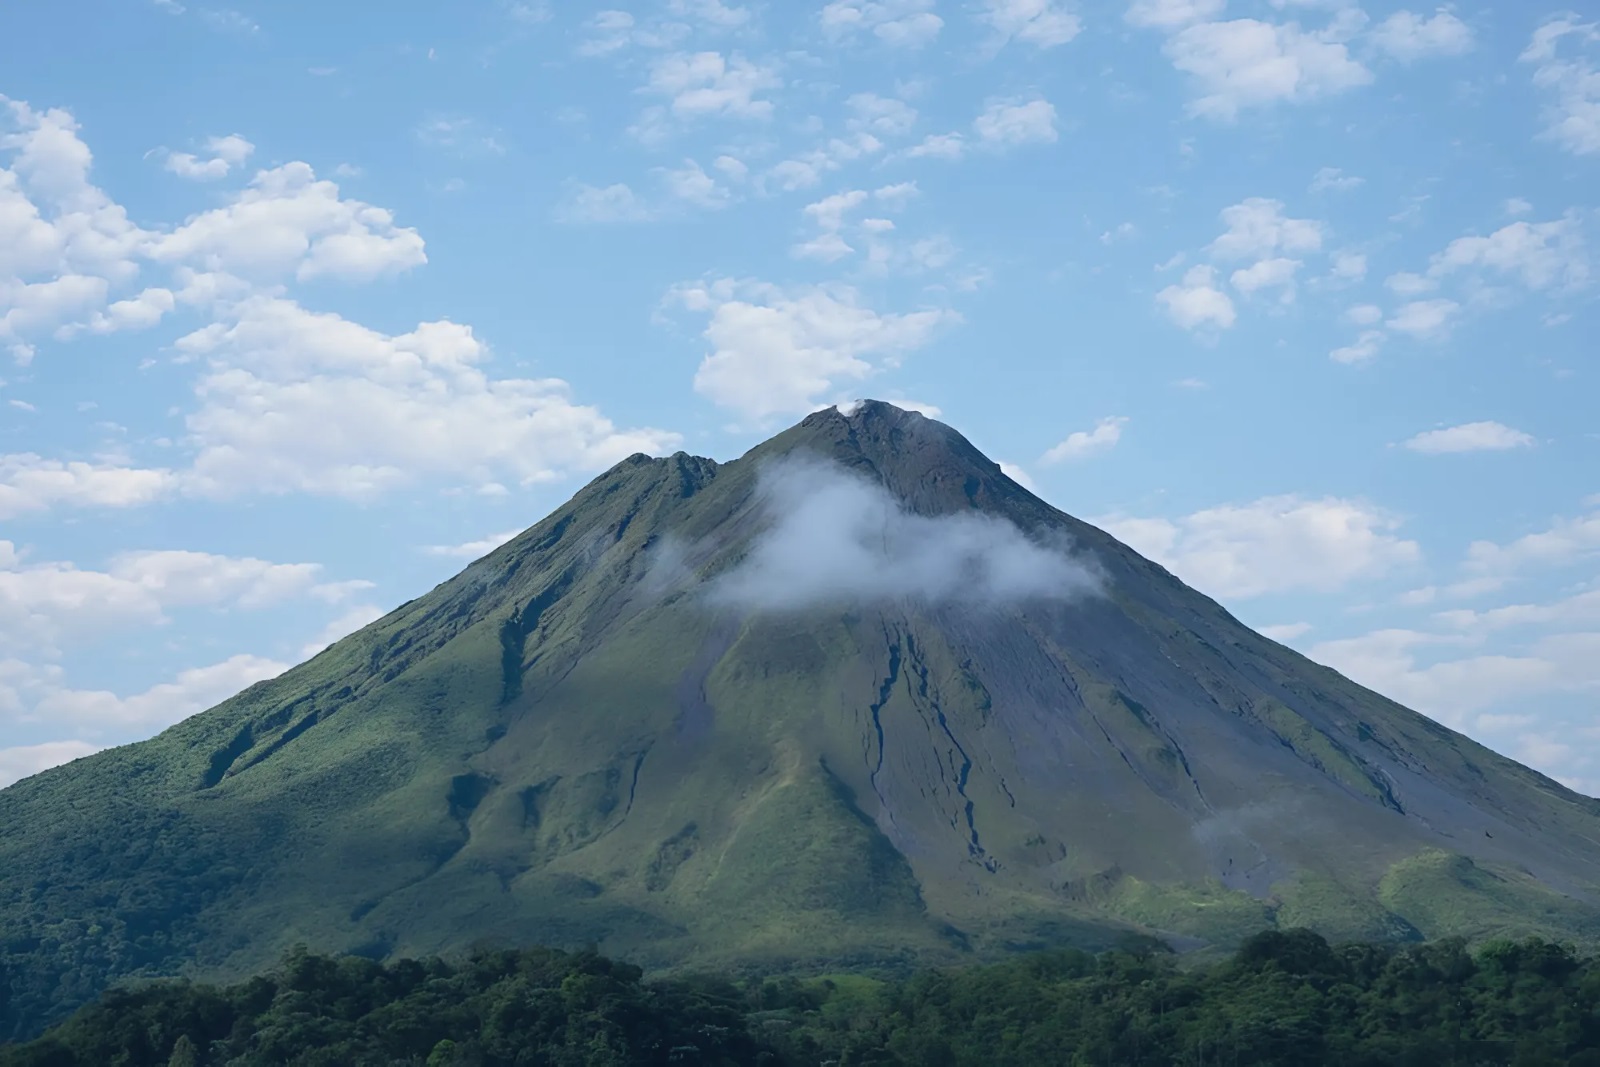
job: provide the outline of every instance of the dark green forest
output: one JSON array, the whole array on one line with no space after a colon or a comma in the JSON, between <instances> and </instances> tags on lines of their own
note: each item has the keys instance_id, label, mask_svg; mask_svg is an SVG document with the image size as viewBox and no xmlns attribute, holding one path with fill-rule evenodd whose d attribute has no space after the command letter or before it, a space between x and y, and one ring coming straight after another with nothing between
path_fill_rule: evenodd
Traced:
<instances>
[{"instance_id":1,"label":"dark green forest","mask_svg":"<svg viewBox=\"0 0 1600 1067\"><path fill-rule=\"evenodd\" d=\"M1600 961L1544 940L1494 941L1470 951L1460 939L1408 945L1330 944L1310 931L1257 934L1227 959L1198 966L1144 947L1092 955L1072 950L1027 955L1006 963L926 972L898 980L858 976L755 978L694 976L644 982L640 969L590 952L480 951L463 960L402 960L391 964L293 951L270 973L227 988L169 980L110 992L33 1043L0 1047L0 1067L160 1067L546 1065L868 1065L1020 1067L1047 1065L1428 1065L1600 1065Z\"/></svg>"}]
</instances>

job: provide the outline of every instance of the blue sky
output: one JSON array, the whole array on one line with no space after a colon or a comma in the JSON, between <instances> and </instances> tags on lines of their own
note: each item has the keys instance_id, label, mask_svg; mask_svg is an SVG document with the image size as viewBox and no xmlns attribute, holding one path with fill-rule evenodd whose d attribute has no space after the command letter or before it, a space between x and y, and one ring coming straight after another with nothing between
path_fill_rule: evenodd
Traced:
<instances>
[{"instance_id":1,"label":"blue sky","mask_svg":"<svg viewBox=\"0 0 1600 1067\"><path fill-rule=\"evenodd\" d=\"M1271 635L1580 789L1600 794L1600 374L1593 251L1600 229L1600 12L1510 2L1406 6L1381 0L839 0L817 3L651 0L624 8L473 0L428 9L286 0L234 8L180 0L56 1L0 11L0 783L103 746L141 738L289 666L440 580L555 507L597 472L636 450L732 457L818 406L869 395L936 412L1059 508L1102 525Z\"/></svg>"}]
</instances>

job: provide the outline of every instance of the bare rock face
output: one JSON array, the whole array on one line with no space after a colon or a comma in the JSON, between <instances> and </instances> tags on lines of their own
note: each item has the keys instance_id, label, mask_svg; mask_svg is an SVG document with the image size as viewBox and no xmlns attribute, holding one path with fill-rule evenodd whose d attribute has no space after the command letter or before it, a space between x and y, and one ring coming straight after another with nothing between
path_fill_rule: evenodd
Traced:
<instances>
[{"instance_id":1,"label":"bare rock face","mask_svg":"<svg viewBox=\"0 0 1600 1067\"><path fill-rule=\"evenodd\" d=\"M0 791L0 1036L33 1032L122 975L248 973L296 942L379 957L449 951L485 942L598 945L649 966L823 967L946 962L1050 944L1101 946L1141 933L1186 946L1226 945L1266 926L1310 925L1335 939L1540 933L1591 942L1600 936L1600 805L1249 631L1219 606L1112 538L1034 498L948 426L877 401L816 413L727 465L685 455L627 458L514 541L310 661L140 744L102 753Z\"/></svg>"}]
</instances>

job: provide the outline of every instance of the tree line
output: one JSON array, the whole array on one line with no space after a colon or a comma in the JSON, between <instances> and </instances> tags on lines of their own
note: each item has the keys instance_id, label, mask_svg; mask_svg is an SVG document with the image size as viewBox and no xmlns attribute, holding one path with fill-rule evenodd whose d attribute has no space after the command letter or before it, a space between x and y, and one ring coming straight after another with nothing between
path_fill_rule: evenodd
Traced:
<instances>
[{"instance_id":1,"label":"tree line","mask_svg":"<svg viewBox=\"0 0 1600 1067\"><path fill-rule=\"evenodd\" d=\"M440 1067L684 1065L799 1067L1144 1067L1258 1065L1600 1067L1600 960L1540 939L1494 941L1472 950L1460 939L1408 945L1331 944L1308 930L1258 933L1227 959L1197 966L1143 946L1093 955L1071 950L1033 954L997 964L928 971L908 977L730 978L709 974L647 981L639 968L597 954L539 949L476 952L464 959L401 960L387 964L293 950L269 973L227 987L169 979L113 990L31 1043L0 1046L0 1067Z\"/></svg>"}]
</instances>

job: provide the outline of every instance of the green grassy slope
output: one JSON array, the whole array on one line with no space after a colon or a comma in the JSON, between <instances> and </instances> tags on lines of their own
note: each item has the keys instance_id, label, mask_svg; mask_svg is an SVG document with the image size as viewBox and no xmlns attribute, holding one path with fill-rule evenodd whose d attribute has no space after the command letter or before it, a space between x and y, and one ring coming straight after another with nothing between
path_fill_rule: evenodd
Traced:
<instances>
[{"instance_id":1,"label":"green grassy slope","mask_svg":"<svg viewBox=\"0 0 1600 1067\"><path fill-rule=\"evenodd\" d=\"M32 1031L120 976L178 972L225 979L258 970L295 942L378 958L455 951L478 942L599 946L653 968L816 969L945 962L1055 944L1102 948L1137 930L1225 946L1263 925L1310 925L1337 937L1539 934L1592 940L1600 864L1600 806L1246 630L1218 606L1111 539L1030 497L949 428L882 405L850 417L820 412L729 465L686 456L627 459L514 541L307 663L154 737L0 789L0 1036ZM1073 604L1024 606L980 618L902 603L776 615L709 610L693 589L741 560L764 521L757 474L765 461L804 451L863 473L921 515L981 510L1039 536L1066 536L1105 572L1105 594Z\"/></svg>"}]
</instances>

